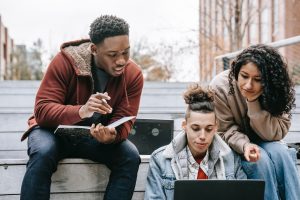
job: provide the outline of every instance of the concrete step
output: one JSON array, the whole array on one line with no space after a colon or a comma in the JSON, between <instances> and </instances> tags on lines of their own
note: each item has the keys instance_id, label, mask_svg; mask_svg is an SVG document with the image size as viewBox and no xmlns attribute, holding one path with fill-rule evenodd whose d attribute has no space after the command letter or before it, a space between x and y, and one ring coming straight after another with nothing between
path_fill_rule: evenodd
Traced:
<instances>
[{"instance_id":1,"label":"concrete step","mask_svg":"<svg viewBox=\"0 0 300 200\"><path fill-rule=\"evenodd\" d=\"M141 99L140 107L142 108L147 107L173 107L175 108L180 107L180 108L185 106L185 104L181 93L168 93L168 94L164 92L158 92L154 93L143 93ZM13 93L11 94L0 94L0 107L3 108L33 108L35 100L35 94L24 94L20 93L16 94L17 93ZM168 102L167 104L165 103Z\"/></svg>"},{"instance_id":2,"label":"concrete step","mask_svg":"<svg viewBox=\"0 0 300 200\"><path fill-rule=\"evenodd\" d=\"M4 132L6 131L10 132L15 131L19 132L22 131L27 130L27 119L32 115L29 113L0 113L0 121L2 125L0 127L0 132ZM184 116L182 112L164 113L166 112L148 113L144 113L142 112L138 114L137 118L140 119L157 119L168 120L172 119L176 120L183 118Z\"/></svg>"},{"instance_id":3,"label":"concrete step","mask_svg":"<svg viewBox=\"0 0 300 200\"><path fill-rule=\"evenodd\" d=\"M27 120L31 115L33 113L27 111L23 113L20 111L11 111L11 110L7 112L0 112L0 123L4 125L0 126L0 131L21 131L26 130L27 126ZM142 110L142 108L138 114L137 118L142 119L179 119L184 117L184 109L180 109L166 112L168 111L165 109L158 109L158 108L151 111L151 109L147 110ZM290 131L300 131L300 113L294 113L291 122L291 126Z\"/></svg>"},{"instance_id":4,"label":"concrete step","mask_svg":"<svg viewBox=\"0 0 300 200\"><path fill-rule=\"evenodd\" d=\"M102 199L107 184L110 171L105 165L99 164L86 159L64 159L59 163L57 171L53 175L51 189L51 199L72 199L76 200L83 199ZM19 199L20 190L26 167L27 159L0 159L0 199ZM141 156L142 163L139 168L137 182L133 199L138 200L143 198L145 188L146 176L149 164L149 156Z\"/></svg>"},{"instance_id":5,"label":"concrete step","mask_svg":"<svg viewBox=\"0 0 300 200\"><path fill-rule=\"evenodd\" d=\"M64 200L62 199L71 200L100 200L104 198L104 193L100 192L87 192L89 193L83 192L84 193L76 192L70 192L66 193L51 193L50 198L50 200ZM0 200L20 200L20 195L3 195L5 196L0 196ZM144 197L144 192L135 191L133 195L132 200L142 200Z\"/></svg>"},{"instance_id":6,"label":"concrete step","mask_svg":"<svg viewBox=\"0 0 300 200\"><path fill-rule=\"evenodd\" d=\"M145 82L142 94L141 103L141 108L146 107L162 107L166 106L171 107L182 107L185 105L183 100L182 95L185 90L190 83L169 83L149 82ZM0 81L0 108L33 108L34 104L35 96L39 85L39 81ZM300 107L300 86L296 86L296 106ZM168 101L168 104L164 103ZM22 101L19 100L22 99Z\"/></svg>"},{"instance_id":7,"label":"concrete step","mask_svg":"<svg viewBox=\"0 0 300 200\"><path fill-rule=\"evenodd\" d=\"M64 159L58 164L58 169L54 174L52 178L51 195L51 199L72 199L76 200L87 199L102 199L107 184L110 171L106 166L84 159ZM26 168L27 159L0 159L0 180L5 180L0 182L0 200L8 199L6 200L19 199L20 190L22 181ZM141 156L142 162L139 169L137 181L133 198L135 200L143 199L147 174L149 166L149 156ZM300 160L297 160L297 166L300 174Z\"/></svg>"},{"instance_id":8,"label":"concrete step","mask_svg":"<svg viewBox=\"0 0 300 200\"><path fill-rule=\"evenodd\" d=\"M40 81L32 80L7 80L3 81L0 81L0 89L3 88L38 88L40 85ZM152 88L185 88L191 83L187 82L167 82L145 81L144 86L145 89Z\"/></svg>"}]
</instances>

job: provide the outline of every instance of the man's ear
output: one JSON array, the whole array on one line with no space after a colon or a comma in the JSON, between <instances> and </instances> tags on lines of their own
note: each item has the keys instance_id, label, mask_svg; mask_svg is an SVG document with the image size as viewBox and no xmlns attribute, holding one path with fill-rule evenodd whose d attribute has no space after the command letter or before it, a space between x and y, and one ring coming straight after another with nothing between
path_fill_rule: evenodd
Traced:
<instances>
[{"instance_id":1,"label":"man's ear","mask_svg":"<svg viewBox=\"0 0 300 200\"><path fill-rule=\"evenodd\" d=\"M91 51L92 55L96 56L97 54L97 46L96 45L92 43L91 46Z\"/></svg>"}]
</instances>

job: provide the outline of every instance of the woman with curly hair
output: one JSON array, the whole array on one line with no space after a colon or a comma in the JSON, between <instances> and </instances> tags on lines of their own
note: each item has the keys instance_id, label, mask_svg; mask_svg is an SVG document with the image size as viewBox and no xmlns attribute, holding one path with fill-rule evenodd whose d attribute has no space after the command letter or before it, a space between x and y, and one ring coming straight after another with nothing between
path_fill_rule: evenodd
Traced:
<instances>
[{"instance_id":1,"label":"woman with curly hair","mask_svg":"<svg viewBox=\"0 0 300 200\"><path fill-rule=\"evenodd\" d=\"M216 134L217 128L217 121L215 113L214 98L214 93L208 89L204 89L197 84L190 86L184 94L184 99L187 105L185 119L182 123L183 131L176 136L169 145L159 148L152 153L150 161L144 200L157 199L174 199L174 184L175 180L187 179L191 180L196 179L246 179L246 174L242 171L240 157L232 151L228 145L223 141L221 137Z\"/></svg>"},{"instance_id":2,"label":"woman with curly hair","mask_svg":"<svg viewBox=\"0 0 300 200\"><path fill-rule=\"evenodd\" d=\"M277 50L269 46L260 44L248 47L244 50L233 60L230 70L226 70L215 77L210 84L216 93L215 100L216 112L218 119L220 135L232 149L243 156L242 165L248 178L253 179L265 179L265 200L273 200L284 199L295 200L300 197L300 188L299 177L296 165L296 153L295 149L290 149L281 141L288 132L291 122L291 110L294 106L295 96L293 85L288 73L287 64Z\"/></svg>"}]
</instances>

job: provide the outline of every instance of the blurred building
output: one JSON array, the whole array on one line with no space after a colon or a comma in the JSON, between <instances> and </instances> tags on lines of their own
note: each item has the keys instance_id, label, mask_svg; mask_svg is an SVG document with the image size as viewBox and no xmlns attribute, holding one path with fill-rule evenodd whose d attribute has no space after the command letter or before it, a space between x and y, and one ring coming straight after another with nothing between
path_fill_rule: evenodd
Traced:
<instances>
[{"instance_id":1,"label":"blurred building","mask_svg":"<svg viewBox=\"0 0 300 200\"><path fill-rule=\"evenodd\" d=\"M10 79L11 75L12 75L11 68L13 57L12 52L13 54L13 47L14 45L13 40L9 35L7 27L6 28L2 22L1 14L0 16L0 80L3 80Z\"/></svg>"},{"instance_id":2,"label":"blurred building","mask_svg":"<svg viewBox=\"0 0 300 200\"><path fill-rule=\"evenodd\" d=\"M224 63L230 63L226 59L219 61L215 61L216 56L236 51L244 48L252 44L263 43L268 43L284 39L295 36L300 35L300 0L199 0L199 36L200 52L199 56L200 72L200 80L205 81L209 81L217 73L224 69ZM300 60L300 45L293 45L288 47L279 49L288 60L291 73L298 73Z\"/></svg>"}]
</instances>

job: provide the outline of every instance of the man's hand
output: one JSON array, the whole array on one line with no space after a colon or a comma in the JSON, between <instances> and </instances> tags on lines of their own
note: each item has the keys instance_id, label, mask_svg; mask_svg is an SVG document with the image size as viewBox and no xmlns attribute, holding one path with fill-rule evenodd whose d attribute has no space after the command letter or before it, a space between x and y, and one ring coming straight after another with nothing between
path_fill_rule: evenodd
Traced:
<instances>
[{"instance_id":1,"label":"man's hand","mask_svg":"<svg viewBox=\"0 0 300 200\"><path fill-rule=\"evenodd\" d=\"M82 119L91 117L94 113L95 112L97 112L101 114L105 114L113 112L111 107L107 102L107 100L110 100L110 96L105 92L106 93L98 93L91 95L86 104L81 107L79 111L79 115Z\"/></svg>"},{"instance_id":2,"label":"man's hand","mask_svg":"<svg viewBox=\"0 0 300 200\"><path fill-rule=\"evenodd\" d=\"M98 141L101 143L108 144L109 144L115 141L117 133L115 129L115 128L112 127L112 128L104 126L99 123L96 127L95 124L92 124L90 131L91 135Z\"/></svg>"},{"instance_id":3,"label":"man's hand","mask_svg":"<svg viewBox=\"0 0 300 200\"><path fill-rule=\"evenodd\" d=\"M244 156L247 161L251 162L255 162L259 160L260 156L260 150L258 146L254 144L250 143L246 143L248 144L245 144L244 149Z\"/></svg>"}]
</instances>

